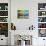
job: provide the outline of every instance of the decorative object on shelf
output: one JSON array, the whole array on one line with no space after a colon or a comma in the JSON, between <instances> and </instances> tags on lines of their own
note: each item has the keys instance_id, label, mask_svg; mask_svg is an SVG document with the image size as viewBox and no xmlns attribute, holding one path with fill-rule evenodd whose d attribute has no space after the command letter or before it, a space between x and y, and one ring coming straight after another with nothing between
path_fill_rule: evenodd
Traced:
<instances>
[{"instance_id":1,"label":"decorative object on shelf","mask_svg":"<svg viewBox=\"0 0 46 46\"><path fill-rule=\"evenodd\" d=\"M45 40L44 38L43 40Z\"/></svg>"},{"instance_id":2,"label":"decorative object on shelf","mask_svg":"<svg viewBox=\"0 0 46 46\"><path fill-rule=\"evenodd\" d=\"M45 12L42 12L42 15L45 15Z\"/></svg>"},{"instance_id":3,"label":"decorative object on shelf","mask_svg":"<svg viewBox=\"0 0 46 46\"><path fill-rule=\"evenodd\" d=\"M22 19L28 19L29 17L29 10L17 10L17 18Z\"/></svg>"},{"instance_id":4,"label":"decorative object on shelf","mask_svg":"<svg viewBox=\"0 0 46 46\"><path fill-rule=\"evenodd\" d=\"M39 37L46 37L46 29L39 29Z\"/></svg>"},{"instance_id":5,"label":"decorative object on shelf","mask_svg":"<svg viewBox=\"0 0 46 46\"><path fill-rule=\"evenodd\" d=\"M43 41L44 43L45 41L44 46L46 46L46 39L44 38L43 37Z\"/></svg>"},{"instance_id":6,"label":"decorative object on shelf","mask_svg":"<svg viewBox=\"0 0 46 46\"><path fill-rule=\"evenodd\" d=\"M8 10L8 6L5 6L5 10Z\"/></svg>"},{"instance_id":7,"label":"decorative object on shelf","mask_svg":"<svg viewBox=\"0 0 46 46\"><path fill-rule=\"evenodd\" d=\"M34 30L35 27L32 25L30 27L29 25L29 30Z\"/></svg>"},{"instance_id":8,"label":"decorative object on shelf","mask_svg":"<svg viewBox=\"0 0 46 46\"><path fill-rule=\"evenodd\" d=\"M1 11L1 7L0 5L0 9Z\"/></svg>"},{"instance_id":9,"label":"decorative object on shelf","mask_svg":"<svg viewBox=\"0 0 46 46\"><path fill-rule=\"evenodd\" d=\"M12 23L11 24L11 30L16 30L16 26Z\"/></svg>"},{"instance_id":10,"label":"decorative object on shelf","mask_svg":"<svg viewBox=\"0 0 46 46\"><path fill-rule=\"evenodd\" d=\"M24 35L20 36L22 35L19 35L22 40L25 40L29 38L29 36Z\"/></svg>"},{"instance_id":11,"label":"decorative object on shelf","mask_svg":"<svg viewBox=\"0 0 46 46\"><path fill-rule=\"evenodd\" d=\"M44 10L44 8L40 8L40 10Z\"/></svg>"}]
</instances>

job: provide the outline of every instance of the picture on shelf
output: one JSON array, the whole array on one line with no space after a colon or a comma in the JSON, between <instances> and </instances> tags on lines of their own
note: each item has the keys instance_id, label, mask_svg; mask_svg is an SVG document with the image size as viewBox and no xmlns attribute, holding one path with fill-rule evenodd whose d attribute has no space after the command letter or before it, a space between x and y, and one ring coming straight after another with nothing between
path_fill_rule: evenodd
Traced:
<instances>
[{"instance_id":1,"label":"picture on shelf","mask_svg":"<svg viewBox=\"0 0 46 46\"><path fill-rule=\"evenodd\" d=\"M5 37L8 37L8 23L0 23L0 35L5 35Z\"/></svg>"},{"instance_id":2,"label":"picture on shelf","mask_svg":"<svg viewBox=\"0 0 46 46\"><path fill-rule=\"evenodd\" d=\"M8 6L5 6L5 10L8 10Z\"/></svg>"},{"instance_id":3,"label":"picture on shelf","mask_svg":"<svg viewBox=\"0 0 46 46\"><path fill-rule=\"evenodd\" d=\"M8 22L8 17L0 17L0 22Z\"/></svg>"},{"instance_id":4,"label":"picture on shelf","mask_svg":"<svg viewBox=\"0 0 46 46\"><path fill-rule=\"evenodd\" d=\"M8 30L8 23L0 23L0 30Z\"/></svg>"},{"instance_id":5,"label":"picture on shelf","mask_svg":"<svg viewBox=\"0 0 46 46\"><path fill-rule=\"evenodd\" d=\"M8 16L8 11L0 11L0 16Z\"/></svg>"},{"instance_id":6,"label":"picture on shelf","mask_svg":"<svg viewBox=\"0 0 46 46\"><path fill-rule=\"evenodd\" d=\"M28 19L29 17L29 10L17 10L17 18L22 19Z\"/></svg>"},{"instance_id":7,"label":"picture on shelf","mask_svg":"<svg viewBox=\"0 0 46 46\"><path fill-rule=\"evenodd\" d=\"M38 10L46 10L46 3L38 3Z\"/></svg>"},{"instance_id":8,"label":"picture on shelf","mask_svg":"<svg viewBox=\"0 0 46 46\"><path fill-rule=\"evenodd\" d=\"M46 23L38 23L38 28L46 28Z\"/></svg>"},{"instance_id":9,"label":"picture on shelf","mask_svg":"<svg viewBox=\"0 0 46 46\"><path fill-rule=\"evenodd\" d=\"M46 16L46 11L38 11L38 16Z\"/></svg>"},{"instance_id":10,"label":"picture on shelf","mask_svg":"<svg viewBox=\"0 0 46 46\"><path fill-rule=\"evenodd\" d=\"M38 17L38 22L46 22L46 17Z\"/></svg>"},{"instance_id":11,"label":"picture on shelf","mask_svg":"<svg viewBox=\"0 0 46 46\"><path fill-rule=\"evenodd\" d=\"M8 10L8 3L0 3L0 10Z\"/></svg>"},{"instance_id":12,"label":"picture on shelf","mask_svg":"<svg viewBox=\"0 0 46 46\"><path fill-rule=\"evenodd\" d=\"M39 33L39 37L46 37L46 29L40 29L37 31L39 31L38 35Z\"/></svg>"}]
</instances>

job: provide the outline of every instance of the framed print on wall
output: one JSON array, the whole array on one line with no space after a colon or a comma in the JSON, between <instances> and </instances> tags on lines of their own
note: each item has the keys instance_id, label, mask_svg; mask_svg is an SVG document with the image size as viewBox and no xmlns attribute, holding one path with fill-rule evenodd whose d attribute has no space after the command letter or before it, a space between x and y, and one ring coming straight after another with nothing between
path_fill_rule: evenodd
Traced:
<instances>
[{"instance_id":1,"label":"framed print on wall","mask_svg":"<svg viewBox=\"0 0 46 46\"><path fill-rule=\"evenodd\" d=\"M20 19L28 19L29 17L29 10L17 10L17 18Z\"/></svg>"}]
</instances>

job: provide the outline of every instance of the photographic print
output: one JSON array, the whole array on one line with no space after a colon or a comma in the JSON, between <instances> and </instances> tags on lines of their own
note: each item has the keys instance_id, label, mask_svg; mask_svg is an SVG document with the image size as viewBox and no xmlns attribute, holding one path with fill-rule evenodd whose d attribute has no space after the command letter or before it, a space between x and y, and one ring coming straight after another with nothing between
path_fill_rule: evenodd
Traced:
<instances>
[{"instance_id":1,"label":"photographic print","mask_svg":"<svg viewBox=\"0 0 46 46\"><path fill-rule=\"evenodd\" d=\"M28 19L29 17L29 10L17 10L17 18L22 19Z\"/></svg>"}]
</instances>

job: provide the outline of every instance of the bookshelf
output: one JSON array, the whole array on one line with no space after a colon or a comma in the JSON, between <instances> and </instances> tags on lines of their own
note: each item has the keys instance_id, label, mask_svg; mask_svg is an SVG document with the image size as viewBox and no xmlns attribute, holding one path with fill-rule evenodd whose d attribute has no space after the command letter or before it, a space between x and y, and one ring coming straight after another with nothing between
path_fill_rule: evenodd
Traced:
<instances>
[{"instance_id":1,"label":"bookshelf","mask_svg":"<svg viewBox=\"0 0 46 46\"><path fill-rule=\"evenodd\" d=\"M38 30L39 34L38 32L39 36L40 37L46 37L46 3L38 3ZM44 31L44 35L43 33Z\"/></svg>"},{"instance_id":2,"label":"bookshelf","mask_svg":"<svg viewBox=\"0 0 46 46\"><path fill-rule=\"evenodd\" d=\"M0 35L5 35L5 37L8 37L8 3L0 3L0 28L1 32L0 30Z\"/></svg>"}]
</instances>

